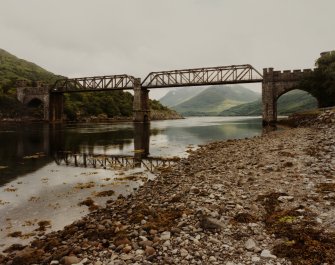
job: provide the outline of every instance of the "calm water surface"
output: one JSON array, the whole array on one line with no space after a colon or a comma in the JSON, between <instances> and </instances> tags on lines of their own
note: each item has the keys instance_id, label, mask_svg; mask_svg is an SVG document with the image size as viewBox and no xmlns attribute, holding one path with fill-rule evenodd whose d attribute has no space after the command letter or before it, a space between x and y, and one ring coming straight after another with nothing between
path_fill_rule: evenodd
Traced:
<instances>
[{"instance_id":1,"label":"calm water surface","mask_svg":"<svg viewBox=\"0 0 335 265\"><path fill-rule=\"evenodd\" d=\"M112 158L123 156L140 160L147 157L183 157L187 156L186 150L194 148L198 145L218 140L242 138L256 136L262 133L261 118L231 117L193 117L182 120L162 121L155 121L148 125L127 123L113 124L77 124L52 127L46 124L27 124L23 125L13 124L0 125L0 251L13 243L25 243L40 233L36 231L38 221L49 220L51 224L47 231L60 229L88 212L87 206L78 206L78 203L90 196L99 205L103 206L106 200L115 198L120 194L128 194L134 191L147 179L153 178L154 174L139 162L138 167L127 170L120 162L113 170L107 170L100 167L84 167L79 160L76 167L73 159L66 165L64 158L69 152L77 154L82 159L85 153L89 160L94 156L103 157L108 156ZM99 197L97 192L113 190L115 194L109 197ZM17 231L23 232L21 237L9 237L8 234Z\"/></svg>"}]
</instances>

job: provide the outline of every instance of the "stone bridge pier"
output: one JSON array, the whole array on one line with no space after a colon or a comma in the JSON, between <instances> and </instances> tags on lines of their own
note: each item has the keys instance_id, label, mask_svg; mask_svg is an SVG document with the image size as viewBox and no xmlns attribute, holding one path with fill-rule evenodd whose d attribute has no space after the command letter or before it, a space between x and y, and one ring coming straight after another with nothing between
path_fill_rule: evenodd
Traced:
<instances>
[{"instance_id":1,"label":"stone bridge pier","mask_svg":"<svg viewBox=\"0 0 335 265\"><path fill-rule=\"evenodd\" d=\"M63 122L64 102L64 95L61 93L50 93L49 115L49 121L52 123L61 123Z\"/></svg>"},{"instance_id":2,"label":"stone bridge pier","mask_svg":"<svg viewBox=\"0 0 335 265\"><path fill-rule=\"evenodd\" d=\"M272 125L276 123L277 119L277 101L280 96L290 91L295 89L299 89L299 84L303 77L307 77L312 71L311 69L297 70L274 71L273 68L264 68L263 71L262 96L262 109L263 125Z\"/></svg>"},{"instance_id":3,"label":"stone bridge pier","mask_svg":"<svg viewBox=\"0 0 335 265\"><path fill-rule=\"evenodd\" d=\"M146 123L150 121L150 117L149 98L149 90L145 88L142 87L140 78L135 78L134 83L134 88L133 109L133 121L136 122L142 122Z\"/></svg>"}]
</instances>

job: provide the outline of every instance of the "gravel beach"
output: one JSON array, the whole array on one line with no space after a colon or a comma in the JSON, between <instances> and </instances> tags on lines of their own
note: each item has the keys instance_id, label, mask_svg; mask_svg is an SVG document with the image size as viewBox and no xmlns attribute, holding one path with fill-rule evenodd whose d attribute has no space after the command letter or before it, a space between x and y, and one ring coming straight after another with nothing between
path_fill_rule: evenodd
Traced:
<instances>
[{"instance_id":1,"label":"gravel beach","mask_svg":"<svg viewBox=\"0 0 335 265\"><path fill-rule=\"evenodd\" d=\"M91 264L95 265L110 264L220 264L228 265L241 264L335 264L335 113L327 112L320 116L308 127L279 130L266 133L262 136L248 139L216 142L201 146L173 166L160 171L155 180L148 181L132 195L126 198L120 197L114 201L108 201L105 208L93 208L90 214L59 231L38 237L28 246L14 245L6 250L6 256L0 256L0 264L22 265L27 264ZM86 204L92 206L94 201Z\"/></svg>"}]
</instances>

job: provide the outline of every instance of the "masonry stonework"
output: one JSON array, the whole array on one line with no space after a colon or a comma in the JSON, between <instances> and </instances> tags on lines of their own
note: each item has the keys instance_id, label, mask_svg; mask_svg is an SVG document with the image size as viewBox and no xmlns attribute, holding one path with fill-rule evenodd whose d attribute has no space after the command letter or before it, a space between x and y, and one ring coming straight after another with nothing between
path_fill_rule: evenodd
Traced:
<instances>
[{"instance_id":1,"label":"masonry stonework","mask_svg":"<svg viewBox=\"0 0 335 265\"><path fill-rule=\"evenodd\" d=\"M36 99L40 100L43 104L44 118L45 122L49 120L49 109L50 99L49 90L49 86L43 82L40 81L36 82L36 86L34 87L28 86L28 85L27 81L23 80L21 80L17 82L17 99L22 103L26 105L28 105L32 100Z\"/></svg>"},{"instance_id":2,"label":"masonry stonework","mask_svg":"<svg viewBox=\"0 0 335 265\"><path fill-rule=\"evenodd\" d=\"M268 125L275 124L277 120L277 101L280 96L290 91L295 89L299 89L299 84L301 80L309 75L312 71L311 69L297 70L289 71L291 70L279 71L274 71L273 68L264 68L263 71L262 96L262 110L263 124Z\"/></svg>"},{"instance_id":3,"label":"masonry stonework","mask_svg":"<svg viewBox=\"0 0 335 265\"><path fill-rule=\"evenodd\" d=\"M149 90L147 89L142 88L141 84L141 80L140 78L136 78L134 82L134 89L133 110L133 121L136 122L149 122L150 118L149 99Z\"/></svg>"}]
</instances>

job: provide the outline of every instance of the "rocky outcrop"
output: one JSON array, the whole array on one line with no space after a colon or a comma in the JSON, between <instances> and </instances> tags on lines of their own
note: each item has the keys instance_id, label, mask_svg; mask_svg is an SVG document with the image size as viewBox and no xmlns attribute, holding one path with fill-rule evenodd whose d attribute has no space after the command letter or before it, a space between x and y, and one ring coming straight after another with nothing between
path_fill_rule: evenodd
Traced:
<instances>
[{"instance_id":1,"label":"rocky outcrop","mask_svg":"<svg viewBox=\"0 0 335 265\"><path fill-rule=\"evenodd\" d=\"M175 111L171 110L151 110L150 115L150 119L153 120L164 120L179 119L183 119L182 115L181 115Z\"/></svg>"},{"instance_id":2,"label":"rocky outcrop","mask_svg":"<svg viewBox=\"0 0 335 265\"><path fill-rule=\"evenodd\" d=\"M287 125L293 127L305 127L322 125L327 124L334 124L335 122L335 108L331 109L330 109L323 111L315 110L314 112L298 113L290 115L289 117L284 119L280 119L277 124Z\"/></svg>"}]
</instances>

